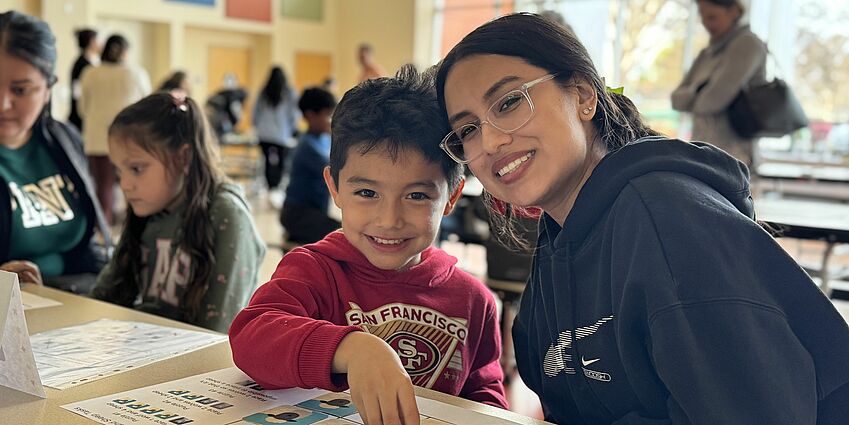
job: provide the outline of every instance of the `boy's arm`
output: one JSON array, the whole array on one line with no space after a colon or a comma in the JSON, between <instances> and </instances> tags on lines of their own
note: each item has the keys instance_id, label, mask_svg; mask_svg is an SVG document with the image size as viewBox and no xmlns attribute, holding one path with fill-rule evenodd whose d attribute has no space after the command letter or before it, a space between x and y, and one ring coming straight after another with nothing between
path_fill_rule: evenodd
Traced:
<instances>
[{"instance_id":1,"label":"boy's arm","mask_svg":"<svg viewBox=\"0 0 849 425\"><path fill-rule=\"evenodd\" d=\"M506 409L508 408L503 385L503 373L500 362L501 352L501 336L498 317L495 308L493 294L487 293L488 299L486 310L486 314L477 351L473 355L473 361L469 375L461 391L460 396L470 400Z\"/></svg>"},{"instance_id":2,"label":"boy's arm","mask_svg":"<svg viewBox=\"0 0 849 425\"><path fill-rule=\"evenodd\" d=\"M259 266L265 254L266 248L255 227L247 207L238 195L225 189L220 189L210 211L215 237L214 251L215 255L214 265L196 322L200 326L226 333L235 315L246 306L250 295L259 283L257 277Z\"/></svg>"},{"instance_id":3,"label":"boy's arm","mask_svg":"<svg viewBox=\"0 0 849 425\"><path fill-rule=\"evenodd\" d=\"M285 256L269 282L261 286L255 293L248 306L237 315L230 328L229 335L235 364L266 389L299 387L304 388L321 388L333 391L342 391L348 386L343 376L333 375L331 366L334 354L341 340L350 333L361 329L357 327L337 325L321 319L324 298L335 297L336 287L322 271L322 266L305 251L296 249Z\"/></svg>"}]
</instances>

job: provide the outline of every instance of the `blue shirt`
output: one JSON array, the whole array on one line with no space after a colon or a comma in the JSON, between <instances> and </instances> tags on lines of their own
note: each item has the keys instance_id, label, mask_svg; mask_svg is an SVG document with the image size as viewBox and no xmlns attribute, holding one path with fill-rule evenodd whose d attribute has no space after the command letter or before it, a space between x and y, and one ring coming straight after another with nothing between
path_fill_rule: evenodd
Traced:
<instances>
[{"instance_id":1,"label":"blue shirt","mask_svg":"<svg viewBox=\"0 0 849 425\"><path fill-rule=\"evenodd\" d=\"M329 133L315 134L305 133L300 138L299 142L292 155L292 167L289 182L286 193L286 201L312 207L327 212L329 201L329 193L323 178L324 167L328 165L330 154L331 138Z\"/></svg>"}]
</instances>

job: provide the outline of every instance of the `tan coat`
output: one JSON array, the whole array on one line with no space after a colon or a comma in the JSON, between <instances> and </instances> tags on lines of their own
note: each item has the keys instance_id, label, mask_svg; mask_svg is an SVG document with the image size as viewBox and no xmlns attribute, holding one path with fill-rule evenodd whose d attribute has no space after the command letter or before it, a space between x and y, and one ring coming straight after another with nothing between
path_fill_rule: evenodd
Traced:
<instances>
[{"instance_id":1,"label":"tan coat","mask_svg":"<svg viewBox=\"0 0 849 425\"><path fill-rule=\"evenodd\" d=\"M122 109L139 100L151 92L151 84L147 72L143 69L129 66L125 64L104 63L97 67L89 67L83 73L80 81L81 93L78 102L79 113L85 120L83 132L84 148L87 155L108 155L108 129L112 121Z\"/></svg>"},{"instance_id":2,"label":"tan coat","mask_svg":"<svg viewBox=\"0 0 849 425\"><path fill-rule=\"evenodd\" d=\"M765 83L766 45L750 30L748 25L740 25L721 38L713 41L700 52L681 84L671 95L672 105L675 110L692 113L693 119L692 140L708 142L722 148L750 166L752 165L753 140L741 138L732 130L727 114L727 109L735 98L744 87Z\"/></svg>"}]
</instances>

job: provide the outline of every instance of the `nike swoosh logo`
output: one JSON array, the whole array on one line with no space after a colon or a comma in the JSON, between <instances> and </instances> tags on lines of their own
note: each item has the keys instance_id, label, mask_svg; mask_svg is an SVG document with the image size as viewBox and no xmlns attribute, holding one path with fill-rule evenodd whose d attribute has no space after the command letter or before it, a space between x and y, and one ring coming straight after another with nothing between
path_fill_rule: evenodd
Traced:
<instances>
[{"instance_id":1,"label":"nike swoosh logo","mask_svg":"<svg viewBox=\"0 0 849 425\"><path fill-rule=\"evenodd\" d=\"M596 362L600 360L600 358L585 360L583 356L581 358L581 362L584 367L585 367Z\"/></svg>"}]
</instances>

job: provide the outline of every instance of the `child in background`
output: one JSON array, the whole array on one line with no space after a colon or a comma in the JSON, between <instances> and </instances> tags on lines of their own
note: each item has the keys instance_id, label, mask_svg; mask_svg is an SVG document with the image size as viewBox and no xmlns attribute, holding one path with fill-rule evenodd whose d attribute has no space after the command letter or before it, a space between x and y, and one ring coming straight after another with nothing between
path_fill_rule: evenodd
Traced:
<instances>
[{"instance_id":1,"label":"child in background","mask_svg":"<svg viewBox=\"0 0 849 425\"><path fill-rule=\"evenodd\" d=\"M285 238L290 242L303 243L312 243L318 241L331 232L339 228L342 223L328 216L330 197L323 178L323 171L329 161L331 145L330 126L330 119L336 104L334 96L329 92L320 88L310 88L303 92L297 104L309 126L307 132L301 136L299 142L292 155L292 168L284 202L279 219L286 232Z\"/></svg>"},{"instance_id":2,"label":"child in background","mask_svg":"<svg viewBox=\"0 0 849 425\"><path fill-rule=\"evenodd\" d=\"M93 297L215 330L225 332L235 314L244 306L257 281L257 270L265 252L265 246L254 226L248 207L238 186L228 183L218 167L219 163L214 141L201 109L191 98L175 97L168 93L155 93L124 109L111 124L109 131L109 156L117 171L121 188L128 203L127 220L115 255L100 275L92 293Z\"/></svg>"},{"instance_id":3,"label":"child in background","mask_svg":"<svg viewBox=\"0 0 849 425\"><path fill-rule=\"evenodd\" d=\"M506 404L499 361L501 351L500 336L494 297L482 283L455 267L456 259L431 245L437 235L441 217L450 213L462 190L461 167L439 151L438 142L448 128L442 122L431 82L408 65L394 78L368 80L346 93L332 119L333 146L324 178L334 201L342 212L342 230L331 233L320 242L294 249L282 259L270 281L258 289L249 306L236 317L229 332L235 364L265 388L317 387L337 392L349 387L353 401L367 423L420 423L412 384L504 408Z\"/></svg>"}]
</instances>

